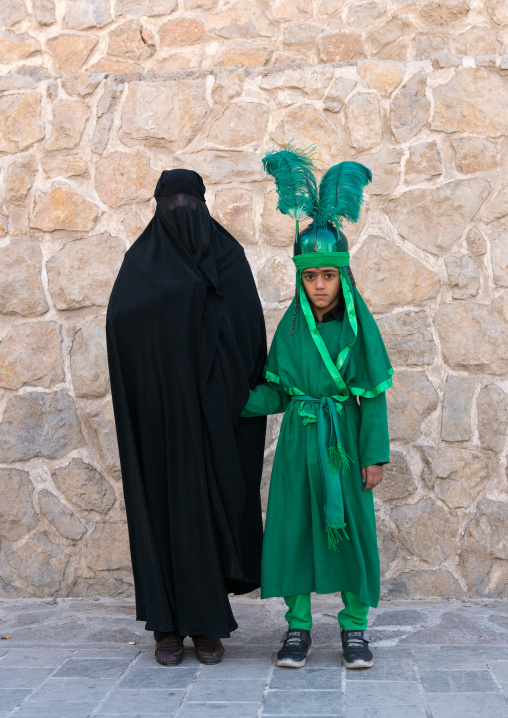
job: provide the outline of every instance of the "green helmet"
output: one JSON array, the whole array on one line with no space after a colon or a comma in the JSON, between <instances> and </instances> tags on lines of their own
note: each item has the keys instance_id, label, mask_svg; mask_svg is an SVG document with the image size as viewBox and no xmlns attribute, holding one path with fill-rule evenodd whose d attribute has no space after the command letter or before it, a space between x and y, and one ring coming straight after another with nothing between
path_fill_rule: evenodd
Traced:
<instances>
[{"instance_id":1,"label":"green helmet","mask_svg":"<svg viewBox=\"0 0 508 718\"><path fill-rule=\"evenodd\" d=\"M348 242L345 234L339 228L338 233L333 223L328 222L327 227L317 227L316 223L312 222L311 224L299 233L294 245L294 256L305 254L311 252L321 252L325 253L334 252L348 252Z\"/></svg>"}]
</instances>

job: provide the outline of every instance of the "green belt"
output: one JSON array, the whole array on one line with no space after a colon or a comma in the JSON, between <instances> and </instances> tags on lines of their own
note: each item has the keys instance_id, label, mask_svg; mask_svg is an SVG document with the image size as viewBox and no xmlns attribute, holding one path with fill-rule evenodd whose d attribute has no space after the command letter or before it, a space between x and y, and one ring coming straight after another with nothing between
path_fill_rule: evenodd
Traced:
<instances>
[{"instance_id":1,"label":"green belt","mask_svg":"<svg viewBox=\"0 0 508 718\"><path fill-rule=\"evenodd\" d=\"M342 444L340 429L339 415L342 411L342 404L358 404L355 396L350 396L342 402L333 397L292 396L292 401L301 402L298 412L302 418L304 425L317 422L318 451L321 474L323 482L325 505L324 503L325 526L328 536L328 547L338 552L339 548L338 541L344 537L348 539L344 514L344 504L340 476L341 471L347 470L353 460L346 452ZM306 409L306 403L316 408L316 413L310 413Z\"/></svg>"}]
</instances>

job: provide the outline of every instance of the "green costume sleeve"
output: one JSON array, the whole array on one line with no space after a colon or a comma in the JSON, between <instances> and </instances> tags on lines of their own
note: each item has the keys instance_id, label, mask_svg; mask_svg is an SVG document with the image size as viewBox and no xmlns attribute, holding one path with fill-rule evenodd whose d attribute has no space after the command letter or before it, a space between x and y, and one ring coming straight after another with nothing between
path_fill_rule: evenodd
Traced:
<instances>
[{"instance_id":1,"label":"green costume sleeve","mask_svg":"<svg viewBox=\"0 0 508 718\"><path fill-rule=\"evenodd\" d=\"M360 404L361 422L359 436L359 450L361 461L361 468L379 463L390 461L389 454L389 441L386 398L385 391L372 398L368 398L360 397Z\"/></svg>"},{"instance_id":2,"label":"green costume sleeve","mask_svg":"<svg viewBox=\"0 0 508 718\"><path fill-rule=\"evenodd\" d=\"M272 382L268 382L259 385L250 391L250 397L241 415L243 417L252 417L263 416L285 412L291 398L280 386Z\"/></svg>"}]
</instances>

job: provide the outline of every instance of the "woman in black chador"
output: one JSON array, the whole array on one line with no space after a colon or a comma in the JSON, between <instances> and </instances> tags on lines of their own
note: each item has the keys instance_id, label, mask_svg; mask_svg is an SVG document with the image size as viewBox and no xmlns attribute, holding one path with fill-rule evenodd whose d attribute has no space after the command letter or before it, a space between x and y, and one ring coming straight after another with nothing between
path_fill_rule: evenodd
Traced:
<instances>
[{"instance_id":1,"label":"woman in black chador","mask_svg":"<svg viewBox=\"0 0 508 718\"><path fill-rule=\"evenodd\" d=\"M107 316L108 357L125 496L136 594L137 619L146 622L146 629L155 631L157 661L166 665L177 665L183 658L182 636L192 635L199 660L210 664L220 661L225 651L220 640L238 627L229 604L228 593L244 594L259 587L262 528L259 492L264 448L265 421L239 418L251 389L259 383L266 356L266 338L262 310L252 274L241 245L208 214L202 177L190 170L163 171L155 191L157 206L153 220L127 252L111 295Z\"/></svg>"}]
</instances>

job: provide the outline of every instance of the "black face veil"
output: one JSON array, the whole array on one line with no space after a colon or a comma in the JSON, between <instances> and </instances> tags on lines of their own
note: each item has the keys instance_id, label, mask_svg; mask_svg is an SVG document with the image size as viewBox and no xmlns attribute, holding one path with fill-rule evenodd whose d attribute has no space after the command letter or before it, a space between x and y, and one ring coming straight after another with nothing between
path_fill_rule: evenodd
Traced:
<instances>
[{"instance_id":1,"label":"black face veil","mask_svg":"<svg viewBox=\"0 0 508 718\"><path fill-rule=\"evenodd\" d=\"M266 337L262 311L252 274L241 245L210 216L204 200L205 187L199 174L188 170L163 171L155 191L157 209L149 225L127 252L112 292L107 313L108 357L122 471L136 593L137 619L146 621L147 630L179 631L181 635L208 635L226 638L237 626L226 593L245 593L259 586L262 531L259 491L264 448L265 420L239 418L250 391L260 380L266 357Z\"/></svg>"}]
</instances>

